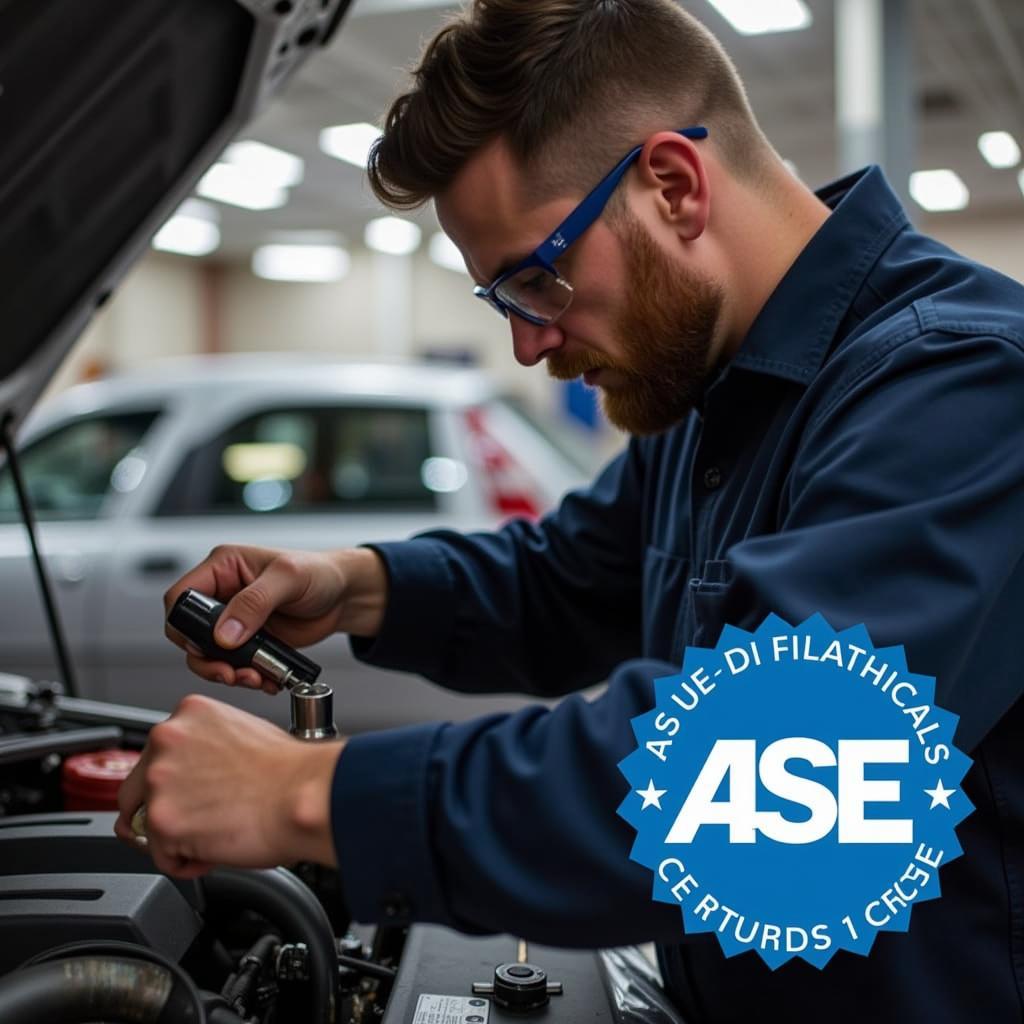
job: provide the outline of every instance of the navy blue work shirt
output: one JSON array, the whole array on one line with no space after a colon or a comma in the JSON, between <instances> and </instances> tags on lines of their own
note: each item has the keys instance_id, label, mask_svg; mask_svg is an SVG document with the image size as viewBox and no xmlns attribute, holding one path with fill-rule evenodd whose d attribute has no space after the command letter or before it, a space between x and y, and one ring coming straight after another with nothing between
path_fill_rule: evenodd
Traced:
<instances>
[{"instance_id":1,"label":"navy blue work shirt","mask_svg":"<svg viewBox=\"0 0 1024 1024\"><path fill-rule=\"evenodd\" d=\"M494 533L433 532L401 543L373 545L386 562L391 593L379 636L352 640L356 654L369 663L414 672L458 691L563 695L608 678L608 691L592 704L572 695L552 710L538 707L463 723L415 726L354 737L339 758L332 791L334 838L348 904L358 921L432 920L474 933L507 932L548 944L587 947L656 940L667 987L688 1022L808 1021L1007 1022L1024 1018L1024 709L1021 652L1024 622L1024 287L914 231L879 169L869 168L818 193L833 211L764 306L739 351L706 387L702 407L664 435L632 441L588 489L572 493L539 524L516 520ZM864 622L877 647L903 644L913 672L937 676L937 703L961 715L956 741L975 761L962 787L977 808L958 830L965 855L941 870L942 898L914 907L909 934L880 934L868 958L840 951L822 972L796 959L772 973L753 951L727 961L713 935L684 936L679 908L651 901L651 874L628 859L634 833L615 813L628 788L615 765L636 746L629 719L653 707L653 678L678 672L685 645L714 646L724 622L753 630L770 611L795 624L820 611L837 630Z\"/></svg>"}]
</instances>

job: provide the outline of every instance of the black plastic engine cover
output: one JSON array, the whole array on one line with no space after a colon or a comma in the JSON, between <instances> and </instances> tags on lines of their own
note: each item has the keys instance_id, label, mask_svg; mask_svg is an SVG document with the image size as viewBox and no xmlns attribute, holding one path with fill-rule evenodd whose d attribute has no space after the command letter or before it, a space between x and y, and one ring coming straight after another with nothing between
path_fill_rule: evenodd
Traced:
<instances>
[{"instance_id":1,"label":"black plastic engine cover","mask_svg":"<svg viewBox=\"0 0 1024 1024\"><path fill-rule=\"evenodd\" d=\"M70 873L66 874L9 875L0 878L0 974L12 970L37 953L70 942L89 940L117 940L143 944L178 962L201 931L202 921L169 879L159 875Z\"/></svg>"},{"instance_id":2,"label":"black plastic engine cover","mask_svg":"<svg viewBox=\"0 0 1024 1024\"><path fill-rule=\"evenodd\" d=\"M114 835L113 828L117 815L112 812L93 812L89 811L15 816L0 819L0 875L82 872L132 874L155 874L153 860L144 852L130 847ZM169 880L200 914L205 908L202 886L197 880Z\"/></svg>"}]
</instances>

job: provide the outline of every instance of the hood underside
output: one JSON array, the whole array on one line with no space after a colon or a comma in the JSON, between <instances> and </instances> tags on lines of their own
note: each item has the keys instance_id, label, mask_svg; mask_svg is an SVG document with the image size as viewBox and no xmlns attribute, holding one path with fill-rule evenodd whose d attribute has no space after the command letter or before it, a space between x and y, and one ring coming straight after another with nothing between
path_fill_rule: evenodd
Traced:
<instances>
[{"instance_id":1,"label":"hood underside","mask_svg":"<svg viewBox=\"0 0 1024 1024\"><path fill-rule=\"evenodd\" d=\"M0 423L15 430L97 308L104 303L158 230L236 133L337 26L350 0L0 0L0 409Z\"/></svg>"}]
</instances>

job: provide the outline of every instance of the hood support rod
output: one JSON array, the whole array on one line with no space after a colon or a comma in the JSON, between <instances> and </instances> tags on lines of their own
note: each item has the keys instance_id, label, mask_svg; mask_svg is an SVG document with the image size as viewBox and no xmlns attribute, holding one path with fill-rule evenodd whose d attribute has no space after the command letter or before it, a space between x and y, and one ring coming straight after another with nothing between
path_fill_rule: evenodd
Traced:
<instances>
[{"instance_id":1,"label":"hood support rod","mask_svg":"<svg viewBox=\"0 0 1024 1024\"><path fill-rule=\"evenodd\" d=\"M2 424L3 446L7 453L8 464L25 526L28 534L36 573L42 596L52 641L56 653L63 684L67 695L73 697L78 696L77 688L62 626L45 565L39 548L34 517L18 459L13 433L12 420L9 416Z\"/></svg>"}]
</instances>

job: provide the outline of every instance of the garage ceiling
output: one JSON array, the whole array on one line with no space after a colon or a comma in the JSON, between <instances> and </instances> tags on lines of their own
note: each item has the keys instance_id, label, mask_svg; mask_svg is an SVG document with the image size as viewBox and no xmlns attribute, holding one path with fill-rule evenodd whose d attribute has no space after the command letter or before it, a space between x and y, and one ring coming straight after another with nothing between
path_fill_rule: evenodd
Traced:
<instances>
[{"instance_id":1,"label":"garage ceiling","mask_svg":"<svg viewBox=\"0 0 1024 1024\"><path fill-rule=\"evenodd\" d=\"M364 121L376 123L404 82L404 69L415 60L421 45L458 6L436 0L355 0L351 13L328 50L308 62L278 100L244 135L300 155L306 162L305 180L293 189L287 207L255 213L221 206L222 255L245 257L275 231L334 230L349 244L359 244L366 221L383 212L371 195L360 170L322 154L317 145L319 130L328 125ZM940 216L1019 218L1024 241L1024 201L1015 170L992 170L977 151L977 137L984 130L1005 129L1024 144L1024 4L1019 0L912 0L917 112L917 169L952 167L972 191L968 211ZM684 6L715 31L737 63L763 127L783 155L794 162L804 180L816 187L837 175L833 51L834 12L832 0L807 0L815 21L808 31L742 37L704 0L685 0ZM412 215L429 229L435 224L430 210Z\"/></svg>"}]
</instances>

